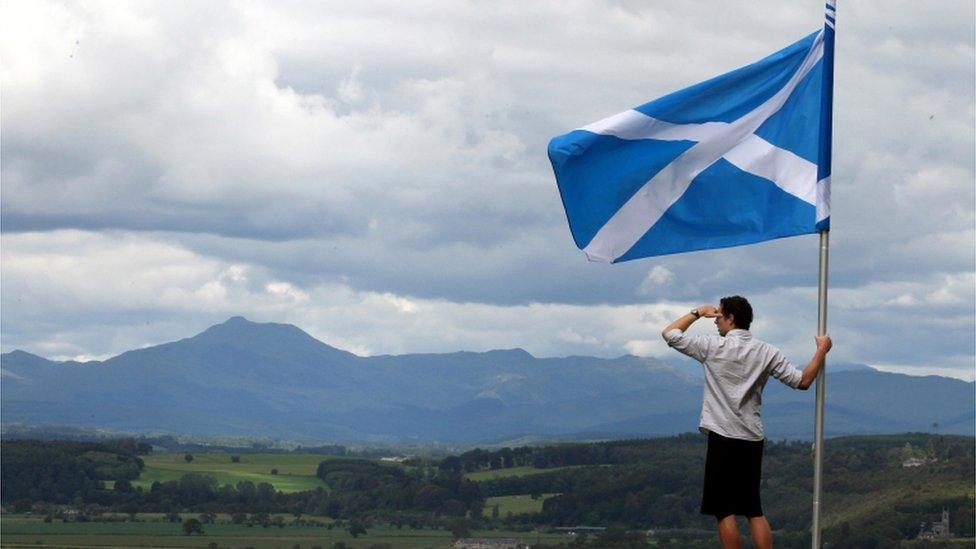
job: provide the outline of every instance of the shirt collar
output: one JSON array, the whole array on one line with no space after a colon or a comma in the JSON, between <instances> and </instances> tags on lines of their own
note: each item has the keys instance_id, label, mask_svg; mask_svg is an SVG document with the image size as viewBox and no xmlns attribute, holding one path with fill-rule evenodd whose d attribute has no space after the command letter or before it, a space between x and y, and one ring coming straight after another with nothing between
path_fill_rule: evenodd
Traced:
<instances>
[{"instance_id":1,"label":"shirt collar","mask_svg":"<svg viewBox=\"0 0 976 549\"><path fill-rule=\"evenodd\" d=\"M751 334L748 330L742 329L734 329L726 332L726 337L736 337L748 340L751 339Z\"/></svg>"}]
</instances>

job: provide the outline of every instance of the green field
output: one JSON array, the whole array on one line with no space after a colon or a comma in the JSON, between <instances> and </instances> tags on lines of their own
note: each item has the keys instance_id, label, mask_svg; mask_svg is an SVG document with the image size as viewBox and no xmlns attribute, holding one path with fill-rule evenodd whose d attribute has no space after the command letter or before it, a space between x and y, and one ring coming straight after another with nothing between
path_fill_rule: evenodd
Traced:
<instances>
[{"instance_id":1,"label":"green field","mask_svg":"<svg viewBox=\"0 0 976 549\"><path fill-rule=\"evenodd\" d=\"M902 472L905 485L894 484L889 488L865 494L850 494L840 498L828 493L825 499L826 505L823 520L824 527L839 526L842 522L855 523L881 513L900 503L907 501L918 502L928 500L934 500L950 497L976 497L976 486L958 482L929 481L925 470L911 470Z\"/></svg>"},{"instance_id":2,"label":"green field","mask_svg":"<svg viewBox=\"0 0 976 549\"><path fill-rule=\"evenodd\" d=\"M514 476L523 476L541 474L564 470L574 468L579 466L574 466L556 467L543 469L530 466L523 466L493 470L477 471L464 474L467 479L475 481L482 481Z\"/></svg>"},{"instance_id":3,"label":"green field","mask_svg":"<svg viewBox=\"0 0 976 549\"><path fill-rule=\"evenodd\" d=\"M319 462L335 457L312 454L288 454L280 453L258 454L240 454L240 463L231 462L230 454L222 453L205 453L193 454L194 459L189 463L184 460L184 453L168 453L143 456L145 468L139 478L132 482L133 486L139 486L148 489L154 481L164 481L175 480L190 472L214 476L220 485L229 484L235 485L240 481L250 481L254 483L266 482L283 492L294 492L328 487L315 476ZM270 472L272 468L276 468L279 474L273 476Z\"/></svg>"},{"instance_id":4,"label":"green field","mask_svg":"<svg viewBox=\"0 0 976 549\"><path fill-rule=\"evenodd\" d=\"M184 536L180 523L148 522L120 523L44 523L38 518L4 514L0 519L0 528L3 532L0 547L88 547L97 546L120 547L205 547L214 542L221 548L230 547L278 548L299 546L305 549L320 546L324 549L341 540L350 548L367 548L375 544L385 543L395 548L418 549L429 547L446 548L452 546L451 532L439 530L413 530L406 528L400 530L387 526L371 528L367 534L354 539L345 530L303 526L268 527L221 524L204 524L205 535ZM471 536L515 537L527 543L567 541L566 535L491 531L473 531Z\"/></svg>"},{"instance_id":5,"label":"green field","mask_svg":"<svg viewBox=\"0 0 976 549\"><path fill-rule=\"evenodd\" d=\"M486 498L485 507L484 507L486 515L491 516L493 506L497 504L499 507L499 517L506 517L508 513L515 514L536 513L541 512L544 500L558 494L542 494L540 498L533 500L529 494L518 495L494 497Z\"/></svg>"}]
</instances>

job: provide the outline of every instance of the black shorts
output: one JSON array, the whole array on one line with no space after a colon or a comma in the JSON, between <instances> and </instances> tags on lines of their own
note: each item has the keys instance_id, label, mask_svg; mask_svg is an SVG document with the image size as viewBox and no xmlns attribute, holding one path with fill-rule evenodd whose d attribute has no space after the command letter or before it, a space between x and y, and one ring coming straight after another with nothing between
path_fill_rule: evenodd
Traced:
<instances>
[{"instance_id":1,"label":"black shorts","mask_svg":"<svg viewBox=\"0 0 976 549\"><path fill-rule=\"evenodd\" d=\"M755 441L727 438L709 431L702 500L700 513L720 518L730 515L743 515L747 517L763 516L760 496L760 485L764 440Z\"/></svg>"}]
</instances>

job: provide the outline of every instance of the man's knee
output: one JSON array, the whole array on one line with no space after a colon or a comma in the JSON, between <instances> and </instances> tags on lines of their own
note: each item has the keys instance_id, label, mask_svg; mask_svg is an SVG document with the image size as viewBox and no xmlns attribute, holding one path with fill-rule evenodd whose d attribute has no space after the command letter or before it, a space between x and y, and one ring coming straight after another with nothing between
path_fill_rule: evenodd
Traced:
<instances>
[{"instance_id":1,"label":"man's knee","mask_svg":"<svg viewBox=\"0 0 976 549\"><path fill-rule=\"evenodd\" d=\"M741 547L740 536L734 515L727 515L723 517L716 516L718 536L723 549L737 549Z\"/></svg>"},{"instance_id":2,"label":"man's knee","mask_svg":"<svg viewBox=\"0 0 976 549\"><path fill-rule=\"evenodd\" d=\"M768 527L768 522L764 515L756 515L758 516L746 517L752 527L754 525L760 526L764 526Z\"/></svg>"},{"instance_id":3,"label":"man's knee","mask_svg":"<svg viewBox=\"0 0 976 549\"><path fill-rule=\"evenodd\" d=\"M717 527L721 530L733 530L738 531L738 528L734 514L730 514L728 515L720 516L716 516Z\"/></svg>"}]
</instances>

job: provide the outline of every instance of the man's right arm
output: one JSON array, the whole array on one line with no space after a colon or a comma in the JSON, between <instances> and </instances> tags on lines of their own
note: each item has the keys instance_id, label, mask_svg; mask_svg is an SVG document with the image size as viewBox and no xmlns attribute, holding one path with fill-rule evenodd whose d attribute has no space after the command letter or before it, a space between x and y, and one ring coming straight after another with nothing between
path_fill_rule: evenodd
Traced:
<instances>
[{"instance_id":1,"label":"man's right arm","mask_svg":"<svg viewBox=\"0 0 976 549\"><path fill-rule=\"evenodd\" d=\"M704 361L707 353L708 341L706 336L690 336L684 333L696 320L703 317L710 318L718 316L718 311L714 306L703 305L692 311L675 320L662 330L662 336L670 347L700 362Z\"/></svg>"},{"instance_id":2,"label":"man's right arm","mask_svg":"<svg viewBox=\"0 0 976 549\"><path fill-rule=\"evenodd\" d=\"M832 346L832 341L829 335L815 336L816 350L813 357L807 365L802 371L802 376L797 388L803 390L807 390L814 381L824 367L826 355L830 350Z\"/></svg>"},{"instance_id":3,"label":"man's right arm","mask_svg":"<svg viewBox=\"0 0 976 549\"><path fill-rule=\"evenodd\" d=\"M667 339L667 333L675 329L685 332L692 324L700 318L713 318L719 315L716 307L709 305L702 305L694 309L690 313L686 314L672 322L662 330L661 335Z\"/></svg>"}]
</instances>

